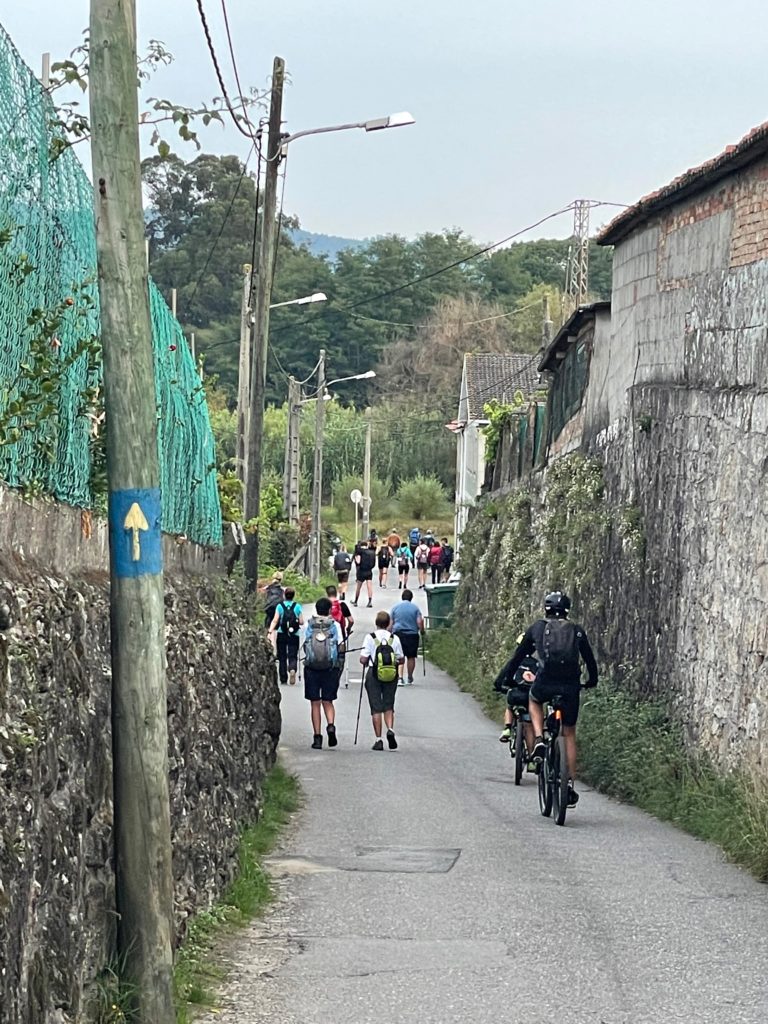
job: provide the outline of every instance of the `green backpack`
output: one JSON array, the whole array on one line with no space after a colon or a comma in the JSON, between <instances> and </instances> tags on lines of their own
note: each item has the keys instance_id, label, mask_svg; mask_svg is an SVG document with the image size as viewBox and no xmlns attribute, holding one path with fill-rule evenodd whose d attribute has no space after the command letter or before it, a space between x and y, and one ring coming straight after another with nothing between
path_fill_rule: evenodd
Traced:
<instances>
[{"instance_id":1,"label":"green backpack","mask_svg":"<svg viewBox=\"0 0 768 1024\"><path fill-rule=\"evenodd\" d=\"M373 666L376 679L381 683L391 683L397 680L397 663L391 641L390 639L379 641L374 655ZM376 641L376 633L371 634Z\"/></svg>"}]
</instances>

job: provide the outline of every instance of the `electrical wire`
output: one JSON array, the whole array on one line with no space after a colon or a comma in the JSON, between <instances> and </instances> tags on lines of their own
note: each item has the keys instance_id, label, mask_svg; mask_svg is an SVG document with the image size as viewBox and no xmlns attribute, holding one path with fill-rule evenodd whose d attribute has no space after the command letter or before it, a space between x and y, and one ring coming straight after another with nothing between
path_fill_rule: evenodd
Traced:
<instances>
[{"instance_id":1,"label":"electrical wire","mask_svg":"<svg viewBox=\"0 0 768 1024\"><path fill-rule=\"evenodd\" d=\"M213 244L210 249L204 265L195 283L189 302L189 306L194 299L216 249L230 216L244 179L251 156L253 152L253 144L252 144L241 171L236 187L221 223Z\"/></svg>"},{"instance_id":2,"label":"electrical wire","mask_svg":"<svg viewBox=\"0 0 768 1024\"><path fill-rule=\"evenodd\" d=\"M209 52L227 109L235 126L241 134L248 138L255 144L256 140L247 116L245 118L248 130L244 129L232 105L215 50L210 30L204 9L202 0L196 0L198 11L203 28ZM243 98L241 93L241 103Z\"/></svg>"},{"instance_id":3,"label":"electrical wire","mask_svg":"<svg viewBox=\"0 0 768 1024\"><path fill-rule=\"evenodd\" d=\"M254 128L249 116L247 108L244 102L244 94L241 83L235 55L233 41L230 29L226 0L221 0L221 4L229 51L235 79L240 99L243 104L243 116L249 127L249 131L252 139L254 136Z\"/></svg>"},{"instance_id":4,"label":"electrical wire","mask_svg":"<svg viewBox=\"0 0 768 1024\"><path fill-rule=\"evenodd\" d=\"M454 321L433 323L429 321L421 323L410 323L389 321L357 314L344 307L335 307L341 312L360 320L394 326L417 328L436 326L440 328L447 327L455 327L459 328L481 324L509 317L540 305L540 299L504 313L494 315L471 321Z\"/></svg>"}]
</instances>

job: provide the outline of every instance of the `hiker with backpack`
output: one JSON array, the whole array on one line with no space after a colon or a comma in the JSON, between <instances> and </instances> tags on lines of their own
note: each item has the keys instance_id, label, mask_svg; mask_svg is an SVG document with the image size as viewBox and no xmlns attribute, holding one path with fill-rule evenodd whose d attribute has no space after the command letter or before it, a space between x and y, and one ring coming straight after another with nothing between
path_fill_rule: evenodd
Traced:
<instances>
[{"instance_id":1,"label":"hiker with backpack","mask_svg":"<svg viewBox=\"0 0 768 1024\"><path fill-rule=\"evenodd\" d=\"M401 544L401 538L397 531L396 527L392 527L390 532L386 539L386 543L390 550L391 556L394 561L398 550Z\"/></svg>"},{"instance_id":2,"label":"hiker with backpack","mask_svg":"<svg viewBox=\"0 0 768 1024\"><path fill-rule=\"evenodd\" d=\"M371 539L367 544L361 543L355 556L356 570L356 592L352 604L357 606L363 583L365 582L368 596L367 607L372 607L373 573L376 562L376 541Z\"/></svg>"},{"instance_id":3,"label":"hiker with backpack","mask_svg":"<svg viewBox=\"0 0 768 1024\"><path fill-rule=\"evenodd\" d=\"M422 540L417 546L414 555L415 562L417 570L419 589L424 589L426 585L426 581L429 565L430 549L426 543Z\"/></svg>"},{"instance_id":4,"label":"hiker with backpack","mask_svg":"<svg viewBox=\"0 0 768 1024\"><path fill-rule=\"evenodd\" d=\"M312 749L322 749L323 739L321 730L323 712L327 723L326 728L329 747L335 747L337 743L334 702L338 695L340 676L339 668L345 649L341 627L331 614L331 599L324 597L318 599L315 605L315 615L310 617L305 630L303 647L304 659L304 696L310 703L313 732Z\"/></svg>"},{"instance_id":5,"label":"hiker with backpack","mask_svg":"<svg viewBox=\"0 0 768 1024\"><path fill-rule=\"evenodd\" d=\"M390 616L386 611L379 611L375 620L376 630L366 636L360 659L365 675L365 687L369 702L375 739L372 750L383 751L382 722L386 727L386 737L389 750L396 750L398 745L394 731L394 708L399 668L404 660L402 647L398 638L389 632Z\"/></svg>"},{"instance_id":6,"label":"hiker with backpack","mask_svg":"<svg viewBox=\"0 0 768 1024\"><path fill-rule=\"evenodd\" d=\"M415 556L415 551L421 540L421 532L419 526L414 526L409 532L409 546L411 554Z\"/></svg>"},{"instance_id":7,"label":"hiker with backpack","mask_svg":"<svg viewBox=\"0 0 768 1024\"><path fill-rule=\"evenodd\" d=\"M581 683L580 658L584 661L588 676L585 688L592 688L598 684L598 670L593 651L583 627L570 621L568 617L571 601L567 594L554 590L544 598L544 618L537 620L527 630L504 671L511 679L525 658L535 655L540 667L529 694L529 709L535 737L531 760L540 765L547 751L543 738L544 718L544 705L558 695L563 698L563 734L565 738L569 780L568 805L574 807L579 799L573 784L576 768L576 726L578 717Z\"/></svg>"},{"instance_id":8,"label":"hiker with backpack","mask_svg":"<svg viewBox=\"0 0 768 1024\"><path fill-rule=\"evenodd\" d=\"M284 600L284 592L282 584L283 576L281 572L274 572L271 581L262 589L265 596L264 615L265 613L265 627L268 631L272 623L278 606Z\"/></svg>"},{"instance_id":9,"label":"hiker with backpack","mask_svg":"<svg viewBox=\"0 0 768 1024\"><path fill-rule=\"evenodd\" d=\"M295 601L295 589L288 587L284 593L284 599L278 605L270 627L270 638L276 638L279 680L281 685L294 685L296 681L300 635L300 630L304 623L301 605Z\"/></svg>"},{"instance_id":10,"label":"hiker with backpack","mask_svg":"<svg viewBox=\"0 0 768 1024\"><path fill-rule=\"evenodd\" d=\"M352 557L348 552L345 544L341 543L339 549L334 556L333 568L336 575L339 588L339 593L342 598L346 596L346 592L352 563Z\"/></svg>"},{"instance_id":11,"label":"hiker with backpack","mask_svg":"<svg viewBox=\"0 0 768 1024\"><path fill-rule=\"evenodd\" d=\"M441 540L442 553L441 557L442 579L445 583L449 579L454 558L454 548L448 543L448 539L444 537Z\"/></svg>"},{"instance_id":12,"label":"hiker with backpack","mask_svg":"<svg viewBox=\"0 0 768 1024\"><path fill-rule=\"evenodd\" d=\"M379 548L377 554L377 561L379 577L379 587L386 589L388 570L392 561L392 554L388 543L382 543Z\"/></svg>"},{"instance_id":13,"label":"hiker with backpack","mask_svg":"<svg viewBox=\"0 0 768 1024\"><path fill-rule=\"evenodd\" d=\"M441 545L433 538L433 542L429 549L429 554L428 558L431 575L431 579L432 585L439 583L442 573L442 560L443 550Z\"/></svg>"},{"instance_id":14,"label":"hiker with backpack","mask_svg":"<svg viewBox=\"0 0 768 1024\"><path fill-rule=\"evenodd\" d=\"M397 551L396 556L396 562L398 573L398 588L401 589L407 587L409 571L413 564L413 555L408 544L403 543Z\"/></svg>"}]
</instances>

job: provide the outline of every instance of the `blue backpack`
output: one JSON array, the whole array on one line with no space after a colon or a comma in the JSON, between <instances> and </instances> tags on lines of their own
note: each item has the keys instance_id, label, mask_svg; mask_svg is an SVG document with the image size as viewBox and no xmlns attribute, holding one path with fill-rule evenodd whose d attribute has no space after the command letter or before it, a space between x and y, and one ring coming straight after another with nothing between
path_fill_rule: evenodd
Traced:
<instances>
[{"instance_id":1,"label":"blue backpack","mask_svg":"<svg viewBox=\"0 0 768 1024\"><path fill-rule=\"evenodd\" d=\"M420 542L421 534L419 528L415 527L410 530L409 539L411 544L416 545Z\"/></svg>"},{"instance_id":2,"label":"blue backpack","mask_svg":"<svg viewBox=\"0 0 768 1024\"><path fill-rule=\"evenodd\" d=\"M339 667L339 652L335 620L329 616L312 616L307 626L303 647L306 667L315 671L326 671Z\"/></svg>"}]
</instances>

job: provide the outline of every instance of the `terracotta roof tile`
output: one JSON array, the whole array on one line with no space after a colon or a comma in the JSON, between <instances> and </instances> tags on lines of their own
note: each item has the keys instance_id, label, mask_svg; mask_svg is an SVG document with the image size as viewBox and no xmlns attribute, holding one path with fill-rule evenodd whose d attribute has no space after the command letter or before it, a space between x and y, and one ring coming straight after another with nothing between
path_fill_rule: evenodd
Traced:
<instances>
[{"instance_id":1,"label":"terracotta roof tile","mask_svg":"<svg viewBox=\"0 0 768 1024\"><path fill-rule=\"evenodd\" d=\"M539 387L539 377L536 367L539 358L538 354L534 355L517 353L484 353L480 354L467 354L465 358L465 366L468 394L469 420L485 419L484 405L494 399L502 403L511 402L516 392L521 391L526 398L532 396Z\"/></svg>"},{"instance_id":2,"label":"terracotta roof tile","mask_svg":"<svg viewBox=\"0 0 768 1024\"><path fill-rule=\"evenodd\" d=\"M708 187L727 175L756 160L768 152L768 120L753 129L736 144L727 146L720 154L680 175L667 185L647 195L615 217L597 236L598 244L616 244L655 213Z\"/></svg>"}]
</instances>

